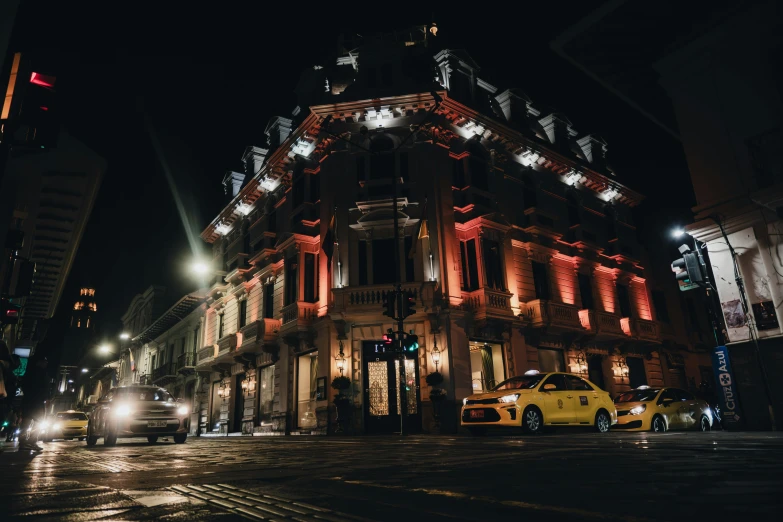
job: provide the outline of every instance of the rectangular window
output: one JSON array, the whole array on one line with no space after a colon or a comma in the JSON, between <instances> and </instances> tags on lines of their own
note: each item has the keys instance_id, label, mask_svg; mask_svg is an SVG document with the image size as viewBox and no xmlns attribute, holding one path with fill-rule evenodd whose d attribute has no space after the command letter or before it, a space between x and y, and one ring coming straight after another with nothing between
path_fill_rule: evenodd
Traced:
<instances>
[{"instance_id":1,"label":"rectangular window","mask_svg":"<svg viewBox=\"0 0 783 522\"><path fill-rule=\"evenodd\" d=\"M662 322L669 323L670 319L664 292L660 291L651 291L653 305L655 309L658 320Z\"/></svg>"},{"instance_id":2,"label":"rectangular window","mask_svg":"<svg viewBox=\"0 0 783 522\"><path fill-rule=\"evenodd\" d=\"M628 317L632 317L632 309L629 294L628 287L622 284L618 283L616 286L620 308L621 316L625 318Z\"/></svg>"},{"instance_id":3,"label":"rectangular window","mask_svg":"<svg viewBox=\"0 0 783 522\"><path fill-rule=\"evenodd\" d=\"M542 372L565 372L565 363L563 351L558 349L538 348L539 370Z\"/></svg>"},{"instance_id":4,"label":"rectangular window","mask_svg":"<svg viewBox=\"0 0 783 522\"><path fill-rule=\"evenodd\" d=\"M221 313L217 315L218 327L218 339L222 339L223 337L224 325L224 315Z\"/></svg>"},{"instance_id":5,"label":"rectangular window","mask_svg":"<svg viewBox=\"0 0 783 522\"><path fill-rule=\"evenodd\" d=\"M264 318L274 318L274 284L265 284L264 287Z\"/></svg>"},{"instance_id":6,"label":"rectangular window","mask_svg":"<svg viewBox=\"0 0 783 522\"><path fill-rule=\"evenodd\" d=\"M248 231L244 234L243 239L243 253L250 254L252 254L252 247L251 243L250 232Z\"/></svg>"},{"instance_id":7,"label":"rectangular window","mask_svg":"<svg viewBox=\"0 0 783 522\"><path fill-rule=\"evenodd\" d=\"M193 338L193 348L192 353L194 353L200 348L199 343L200 345L200 338L199 340L200 332L200 328L196 328L194 331Z\"/></svg>"},{"instance_id":8,"label":"rectangular window","mask_svg":"<svg viewBox=\"0 0 783 522\"><path fill-rule=\"evenodd\" d=\"M409 172L408 153L401 153L399 156L399 172L400 176L403 180L403 182L407 182L409 178Z\"/></svg>"},{"instance_id":9,"label":"rectangular window","mask_svg":"<svg viewBox=\"0 0 783 522\"><path fill-rule=\"evenodd\" d=\"M391 86L393 83L393 63L387 63L382 65L381 70L382 82L384 86Z\"/></svg>"},{"instance_id":10,"label":"rectangular window","mask_svg":"<svg viewBox=\"0 0 783 522\"><path fill-rule=\"evenodd\" d=\"M463 271L463 289L471 291L479 288L477 259L476 244L474 239L461 242L463 261L462 259Z\"/></svg>"},{"instance_id":11,"label":"rectangular window","mask_svg":"<svg viewBox=\"0 0 783 522\"><path fill-rule=\"evenodd\" d=\"M360 181L366 181L366 169L365 156L360 155L356 157L356 167L357 179Z\"/></svg>"},{"instance_id":12,"label":"rectangular window","mask_svg":"<svg viewBox=\"0 0 783 522\"><path fill-rule=\"evenodd\" d=\"M485 272L487 283L487 287L498 290L505 290L505 286L503 274L503 268L501 246L497 241L486 239L482 239L482 251L483 255Z\"/></svg>"},{"instance_id":13,"label":"rectangular window","mask_svg":"<svg viewBox=\"0 0 783 522\"><path fill-rule=\"evenodd\" d=\"M393 178L395 168L394 161L395 157L391 154L375 154L370 157L370 179L372 180Z\"/></svg>"},{"instance_id":14,"label":"rectangular window","mask_svg":"<svg viewBox=\"0 0 783 522\"><path fill-rule=\"evenodd\" d=\"M275 370L275 365L269 365L258 370L257 387L257 393L259 401L258 408L258 414L257 418L260 425L271 424L274 402Z\"/></svg>"},{"instance_id":15,"label":"rectangular window","mask_svg":"<svg viewBox=\"0 0 783 522\"><path fill-rule=\"evenodd\" d=\"M359 241L358 244L359 281L359 285L365 285L369 284L368 279L367 249L369 245L366 241Z\"/></svg>"},{"instance_id":16,"label":"rectangular window","mask_svg":"<svg viewBox=\"0 0 783 522\"><path fill-rule=\"evenodd\" d=\"M411 250L413 243L413 241L417 241L418 239L411 236L406 236L404 239L404 250L402 254L405 256L405 282L413 282L415 279L415 274L414 259L410 259L408 254Z\"/></svg>"},{"instance_id":17,"label":"rectangular window","mask_svg":"<svg viewBox=\"0 0 783 522\"><path fill-rule=\"evenodd\" d=\"M394 262L394 238L387 239L376 239L372 240L372 262L373 284L389 284L394 282L396 273Z\"/></svg>"},{"instance_id":18,"label":"rectangular window","mask_svg":"<svg viewBox=\"0 0 783 522\"><path fill-rule=\"evenodd\" d=\"M578 281L581 298L582 309L594 309L594 303L592 286L592 282L590 276L586 274L578 273Z\"/></svg>"},{"instance_id":19,"label":"rectangular window","mask_svg":"<svg viewBox=\"0 0 783 522\"><path fill-rule=\"evenodd\" d=\"M550 294L549 283L546 264L534 261L533 260L532 267L534 288L537 299L546 300L550 299Z\"/></svg>"},{"instance_id":20,"label":"rectangular window","mask_svg":"<svg viewBox=\"0 0 783 522\"><path fill-rule=\"evenodd\" d=\"M243 299L239 304L239 328L246 326L247 322L247 300Z\"/></svg>"},{"instance_id":21,"label":"rectangular window","mask_svg":"<svg viewBox=\"0 0 783 522\"><path fill-rule=\"evenodd\" d=\"M316 409L316 399L318 368L318 356L317 352L313 352L298 357L298 372L297 395L298 407L297 411L298 421L297 423L300 428L313 428L317 426Z\"/></svg>"},{"instance_id":22,"label":"rectangular window","mask_svg":"<svg viewBox=\"0 0 783 522\"><path fill-rule=\"evenodd\" d=\"M630 388L635 389L639 387L639 386L648 385L643 359L639 357L626 357L626 364L628 368L628 373Z\"/></svg>"},{"instance_id":23,"label":"rectangular window","mask_svg":"<svg viewBox=\"0 0 783 522\"><path fill-rule=\"evenodd\" d=\"M461 160L452 159L452 186L459 189L464 188L465 184L465 180L464 165Z\"/></svg>"},{"instance_id":24,"label":"rectangular window","mask_svg":"<svg viewBox=\"0 0 783 522\"><path fill-rule=\"evenodd\" d=\"M296 209L302 204L304 203L305 189L305 183L304 176L300 175L299 177L293 180L292 193L292 209Z\"/></svg>"},{"instance_id":25,"label":"rectangular window","mask_svg":"<svg viewBox=\"0 0 783 522\"><path fill-rule=\"evenodd\" d=\"M186 351L186 338L183 336L180 341L180 348L177 354L177 356L178 356L185 353Z\"/></svg>"},{"instance_id":26,"label":"rectangular window","mask_svg":"<svg viewBox=\"0 0 783 522\"><path fill-rule=\"evenodd\" d=\"M296 262L296 258L292 257L285 261L285 284L284 305L289 305L298 301L298 263Z\"/></svg>"},{"instance_id":27,"label":"rectangular window","mask_svg":"<svg viewBox=\"0 0 783 522\"><path fill-rule=\"evenodd\" d=\"M505 379L502 345L493 343L487 343L470 341L470 360L472 387L474 393L485 393Z\"/></svg>"},{"instance_id":28,"label":"rectangular window","mask_svg":"<svg viewBox=\"0 0 783 522\"><path fill-rule=\"evenodd\" d=\"M277 233L277 215L276 210L272 210L274 211L270 212L267 218L267 231L273 233Z\"/></svg>"},{"instance_id":29,"label":"rectangular window","mask_svg":"<svg viewBox=\"0 0 783 522\"><path fill-rule=\"evenodd\" d=\"M310 188L310 196L309 201L312 203L317 203L320 199L320 177L316 175L308 175L309 184Z\"/></svg>"},{"instance_id":30,"label":"rectangular window","mask_svg":"<svg viewBox=\"0 0 783 522\"><path fill-rule=\"evenodd\" d=\"M306 302L313 303L317 301L317 289L316 266L316 254L312 253L305 253L304 281L305 289L305 295L304 299Z\"/></svg>"}]
</instances>

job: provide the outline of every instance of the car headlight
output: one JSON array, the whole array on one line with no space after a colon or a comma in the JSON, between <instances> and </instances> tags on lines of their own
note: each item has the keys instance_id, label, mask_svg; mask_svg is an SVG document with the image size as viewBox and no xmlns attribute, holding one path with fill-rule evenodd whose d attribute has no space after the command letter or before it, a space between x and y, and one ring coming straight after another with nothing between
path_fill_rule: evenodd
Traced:
<instances>
[{"instance_id":1,"label":"car headlight","mask_svg":"<svg viewBox=\"0 0 783 522\"><path fill-rule=\"evenodd\" d=\"M639 415L643 413L646 409L646 405L640 405L634 407L630 409L629 414L632 415Z\"/></svg>"},{"instance_id":2,"label":"car headlight","mask_svg":"<svg viewBox=\"0 0 783 522\"><path fill-rule=\"evenodd\" d=\"M467 405L467 400L468 400L467 398L463 398L463 406Z\"/></svg>"},{"instance_id":3,"label":"car headlight","mask_svg":"<svg viewBox=\"0 0 783 522\"><path fill-rule=\"evenodd\" d=\"M120 417L124 417L130 415L131 411L131 409L129 405L120 405L115 408L114 412L115 416Z\"/></svg>"},{"instance_id":4,"label":"car headlight","mask_svg":"<svg viewBox=\"0 0 783 522\"><path fill-rule=\"evenodd\" d=\"M503 396L498 399L500 403L511 403L515 402L519 398L520 394L508 394L510 395Z\"/></svg>"},{"instance_id":5,"label":"car headlight","mask_svg":"<svg viewBox=\"0 0 783 522\"><path fill-rule=\"evenodd\" d=\"M41 424L41 429L43 430L47 430L50 426L50 425L49 421L43 421Z\"/></svg>"},{"instance_id":6,"label":"car headlight","mask_svg":"<svg viewBox=\"0 0 783 522\"><path fill-rule=\"evenodd\" d=\"M177 414L180 415L187 415L189 412L187 407L185 406L180 406L177 410Z\"/></svg>"},{"instance_id":7,"label":"car headlight","mask_svg":"<svg viewBox=\"0 0 783 522\"><path fill-rule=\"evenodd\" d=\"M60 423L58 423L53 426L53 430L60 430L62 426Z\"/></svg>"}]
</instances>

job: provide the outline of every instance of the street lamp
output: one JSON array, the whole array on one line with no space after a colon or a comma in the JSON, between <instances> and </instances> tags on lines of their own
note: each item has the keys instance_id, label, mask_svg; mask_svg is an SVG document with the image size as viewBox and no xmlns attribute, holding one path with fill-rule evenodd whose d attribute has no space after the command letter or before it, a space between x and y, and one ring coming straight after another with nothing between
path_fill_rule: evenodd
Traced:
<instances>
[{"instance_id":1,"label":"street lamp","mask_svg":"<svg viewBox=\"0 0 783 522\"><path fill-rule=\"evenodd\" d=\"M81 372L83 373L87 373L89 371L88 368L82 368Z\"/></svg>"},{"instance_id":2,"label":"street lamp","mask_svg":"<svg viewBox=\"0 0 783 522\"><path fill-rule=\"evenodd\" d=\"M436 372L438 372L439 365L441 360L441 351L437 345L437 337L433 336L434 343L431 355L433 362L436 367Z\"/></svg>"},{"instance_id":3,"label":"street lamp","mask_svg":"<svg viewBox=\"0 0 783 522\"><path fill-rule=\"evenodd\" d=\"M343 375L345 364L344 347L341 339L339 345L339 353L335 357L336 366L339 371L341 375Z\"/></svg>"},{"instance_id":4,"label":"street lamp","mask_svg":"<svg viewBox=\"0 0 783 522\"><path fill-rule=\"evenodd\" d=\"M111 351L111 346L107 344L103 344L97 349L103 354L109 354Z\"/></svg>"},{"instance_id":5,"label":"street lamp","mask_svg":"<svg viewBox=\"0 0 783 522\"><path fill-rule=\"evenodd\" d=\"M203 261L198 260L191 263L190 269L193 273L197 275L202 276L209 274L211 270L209 264Z\"/></svg>"},{"instance_id":6,"label":"street lamp","mask_svg":"<svg viewBox=\"0 0 783 522\"><path fill-rule=\"evenodd\" d=\"M130 334L125 332L124 332L120 334L119 337L122 340L126 340L130 339Z\"/></svg>"},{"instance_id":7,"label":"street lamp","mask_svg":"<svg viewBox=\"0 0 783 522\"><path fill-rule=\"evenodd\" d=\"M676 239L678 239L682 237L682 236L686 234L685 230L679 227L676 228L671 231L671 236Z\"/></svg>"}]
</instances>

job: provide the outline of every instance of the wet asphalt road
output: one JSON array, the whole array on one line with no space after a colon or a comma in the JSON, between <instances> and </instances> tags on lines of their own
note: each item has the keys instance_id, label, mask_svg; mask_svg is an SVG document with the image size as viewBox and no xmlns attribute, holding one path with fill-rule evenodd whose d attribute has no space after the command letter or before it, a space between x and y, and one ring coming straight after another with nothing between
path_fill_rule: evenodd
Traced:
<instances>
[{"instance_id":1,"label":"wet asphalt road","mask_svg":"<svg viewBox=\"0 0 783 522\"><path fill-rule=\"evenodd\" d=\"M783 491L783 436L775 433L714 433L559 433L534 437L490 436L477 439L463 436L357 437L254 437L190 438L184 446L165 441L149 446L144 439L121 440L116 447L88 447L81 441L49 442L38 456L19 452L7 443L0 457L0 520L167 520L171 521L264 520L377 520L382 521L509 520L684 520L731 519L778 520L780 496Z\"/></svg>"}]
</instances>

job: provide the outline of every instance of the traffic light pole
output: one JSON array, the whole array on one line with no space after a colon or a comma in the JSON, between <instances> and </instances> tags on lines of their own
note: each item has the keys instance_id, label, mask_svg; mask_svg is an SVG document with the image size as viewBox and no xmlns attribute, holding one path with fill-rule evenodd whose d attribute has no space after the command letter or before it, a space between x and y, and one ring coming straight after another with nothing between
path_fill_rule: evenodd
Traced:
<instances>
[{"instance_id":1,"label":"traffic light pole","mask_svg":"<svg viewBox=\"0 0 783 522\"><path fill-rule=\"evenodd\" d=\"M403 296L401 284L400 263L401 262L399 229L397 187L397 175L395 171L392 177L392 192L394 247L395 279L393 297L394 301L395 317L397 324L395 339L397 341L394 345L399 351L399 362L398 391L400 399L399 413L400 417L400 436L404 435L404 417L407 410L407 396L405 384L406 380L405 372L405 355L403 347L404 335Z\"/></svg>"}]
</instances>

